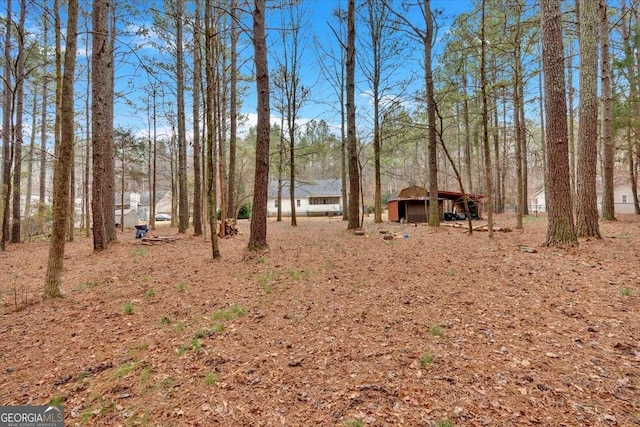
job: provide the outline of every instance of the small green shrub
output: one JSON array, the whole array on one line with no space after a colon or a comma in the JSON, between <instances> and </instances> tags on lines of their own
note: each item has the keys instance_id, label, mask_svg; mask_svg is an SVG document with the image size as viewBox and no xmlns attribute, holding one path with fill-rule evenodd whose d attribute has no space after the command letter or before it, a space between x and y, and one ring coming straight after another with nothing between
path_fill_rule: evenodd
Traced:
<instances>
[{"instance_id":1,"label":"small green shrub","mask_svg":"<svg viewBox=\"0 0 640 427\"><path fill-rule=\"evenodd\" d=\"M205 384L209 386L215 384L217 377L215 373L208 373L204 378L204 380Z\"/></svg>"},{"instance_id":2,"label":"small green shrub","mask_svg":"<svg viewBox=\"0 0 640 427\"><path fill-rule=\"evenodd\" d=\"M126 362L128 363L124 363L117 367L114 376L116 379L121 378L127 375L137 369L139 363L135 362Z\"/></svg>"},{"instance_id":3,"label":"small green shrub","mask_svg":"<svg viewBox=\"0 0 640 427\"><path fill-rule=\"evenodd\" d=\"M215 312L211 315L211 320L215 322L219 320L229 320L235 317L241 317L246 314L246 310L237 304L233 304L230 308L226 309L219 310Z\"/></svg>"},{"instance_id":4,"label":"small green shrub","mask_svg":"<svg viewBox=\"0 0 640 427\"><path fill-rule=\"evenodd\" d=\"M344 421L344 426L347 427L364 427L363 421L362 421L359 419L355 418Z\"/></svg>"},{"instance_id":5,"label":"small green shrub","mask_svg":"<svg viewBox=\"0 0 640 427\"><path fill-rule=\"evenodd\" d=\"M430 326L429 330L430 332L433 336L437 336L439 337L444 335L444 332L441 326L436 324L437 325L434 325Z\"/></svg>"},{"instance_id":6,"label":"small green shrub","mask_svg":"<svg viewBox=\"0 0 640 427\"><path fill-rule=\"evenodd\" d=\"M145 298L149 298L155 296L155 292L153 288L149 288L144 292L144 296Z\"/></svg>"},{"instance_id":7,"label":"small green shrub","mask_svg":"<svg viewBox=\"0 0 640 427\"><path fill-rule=\"evenodd\" d=\"M200 353L201 349L201 344L198 338L193 338L192 341L192 347L191 345L192 350L196 353Z\"/></svg>"},{"instance_id":8,"label":"small green shrub","mask_svg":"<svg viewBox=\"0 0 640 427\"><path fill-rule=\"evenodd\" d=\"M150 366L146 366L141 372L141 381L146 383L150 377L152 373L152 367Z\"/></svg>"},{"instance_id":9,"label":"small green shrub","mask_svg":"<svg viewBox=\"0 0 640 427\"><path fill-rule=\"evenodd\" d=\"M626 287L620 290L621 295L624 296L631 296L633 292L634 291L630 288Z\"/></svg>"},{"instance_id":10,"label":"small green shrub","mask_svg":"<svg viewBox=\"0 0 640 427\"><path fill-rule=\"evenodd\" d=\"M131 302L128 302L123 305L123 310L124 314L129 315L133 314L134 308L133 310L133 306Z\"/></svg>"},{"instance_id":11,"label":"small green shrub","mask_svg":"<svg viewBox=\"0 0 640 427\"><path fill-rule=\"evenodd\" d=\"M57 406L62 405L62 403L67 399L63 396L55 396L46 404L49 406Z\"/></svg>"},{"instance_id":12,"label":"small green shrub","mask_svg":"<svg viewBox=\"0 0 640 427\"><path fill-rule=\"evenodd\" d=\"M215 333L212 329L201 329L197 331L194 336L195 339L199 339L211 336L212 335Z\"/></svg>"},{"instance_id":13,"label":"small green shrub","mask_svg":"<svg viewBox=\"0 0 640 427\"><path fill-rule=\"evenodd\" d=\"M425 367L431 364L433 359L433 357L431 353L427 352L425 353L424 353L420 361L421 367Z\"/></svg>"},{"instance_id":14,"label":"small green shrub","mask_svg":"<svg viewBox=\"0 0 640 427\"><path fill-rule=\"evenodd\" d=\"M145 248L140 247L133 250L131 254L134 258L140 257L146 255L147 251Z\"/></svg>"}]
</instances>

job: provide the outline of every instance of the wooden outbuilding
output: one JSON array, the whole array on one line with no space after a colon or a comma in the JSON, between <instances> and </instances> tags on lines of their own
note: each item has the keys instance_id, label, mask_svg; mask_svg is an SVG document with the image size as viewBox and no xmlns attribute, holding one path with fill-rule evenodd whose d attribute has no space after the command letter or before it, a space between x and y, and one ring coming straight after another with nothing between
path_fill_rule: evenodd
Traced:
<instances>
[{"instance_id":1,"label":"wooden outbuilding","mask_svg":"<svg viewBox=\"0 0 640 427\"><path fill-rule=\"evenodd\" d=\"M388 200L387 204L389 221L413 223L417 223L428 222L429 202L429 194L426 188L418 186L412 186L401 190L398 196ZM464 219L464 209L463 196L461 192L447 191L438 191L438 212L440 220L460 219ZM477 219L481 218L481 205L480 200L485 196L480 194L467 194L469 208L472 219Z\"/></svg>"}]
</instances>

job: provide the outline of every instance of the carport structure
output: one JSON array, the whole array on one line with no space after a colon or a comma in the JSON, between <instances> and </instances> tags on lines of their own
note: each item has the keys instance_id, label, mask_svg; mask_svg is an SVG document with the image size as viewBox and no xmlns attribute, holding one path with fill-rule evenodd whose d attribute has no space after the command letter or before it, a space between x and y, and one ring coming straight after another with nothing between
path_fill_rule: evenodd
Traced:
<instances>
[{"instance_id":1,"label":"carport structure","mask_svg":"<svg viewBox=\"0 0 640 427\"><path fill-rule=\"evenodd\" d=\"M429 204L429 196L428 192L424 187L416 186L412 186L401 190L397 197L388 200L387 204L389 221L415 223L428 222ZM440 221L451 218L459 218L464 219L464 212L463 195L461 192L447 191L438 191L438 212ZM485 196L480 194L467 194L470 213L473 220L481 218L481 205L480 200Z\"/></svg>"}]
</instances>

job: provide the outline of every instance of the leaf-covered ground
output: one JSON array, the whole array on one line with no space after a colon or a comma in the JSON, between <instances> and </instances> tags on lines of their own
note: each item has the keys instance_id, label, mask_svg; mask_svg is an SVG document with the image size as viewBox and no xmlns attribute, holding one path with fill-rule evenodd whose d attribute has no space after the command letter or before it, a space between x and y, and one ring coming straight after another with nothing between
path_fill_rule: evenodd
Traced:
<instances>
[{"instance_id":1,"label":"leaf-covered ground","mask_svg":"<svg viewBox=\"0 0 640 427\"><path fill-rule=\"evenodd\" d=\"M367 222L364 236L354 236L340 219L300 220L298 228L270 221L268 230L269 252L247 254L248 222L239 223L240 235L219 241L223 259L212 261L210 243L165 227L152 234L178 238L173 242L144 247L128 229L106 253L93 254L91 240L80 236L66 247L63 300L40 301L48 251L47 242L12 245L0 258L0 405L63 403L68 426L359 426L625 426L640 425L640 223L637 217L621 217L618 222L600 224L604 239L581 240L579 248L565 250L541 247L546 231L546 218L526 218L524 230L515 230L513 217L497 216L497 225L514 229L489 239L486 233L465 234L462 229ZM383 240L388 233L400 238Z\"/></svg>"}]
</instances>

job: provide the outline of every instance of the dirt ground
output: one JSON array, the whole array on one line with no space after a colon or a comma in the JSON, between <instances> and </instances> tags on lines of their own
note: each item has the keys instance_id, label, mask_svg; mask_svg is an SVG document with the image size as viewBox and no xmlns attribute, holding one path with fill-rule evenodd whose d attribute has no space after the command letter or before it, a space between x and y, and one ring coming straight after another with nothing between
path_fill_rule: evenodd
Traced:
<instances>
[{"instance_id":1,"label":"dirt ground","mask_svg":"<svg viewBox=\"0 0 640 427\"><path fill-rule=\"evenodd\" d=\"M496 233L492 240L479 231L470 236L455 228L372 223L368 217L362 237L346 231L346 223L338 219L301 220L297 229L285 223L268 222L269 252L251 256L246 253L250 224L241 221L238 236L220 240L221 260L211 260L211 243L165 226L150 234L178 238L174 242L145 246L127 229L106 253L93 254L91 239L80 236L66 248L63 299L41 302L48 247L46 242L12 245L0 257L0 405L63 404L67 426L627 426L640 425L640 219L632 215L600 226L604 239L581 240L579 248L565 250L541 247L546 231L546 218L526 217L524 230L516 230L513 216L497 216L496 224L514 231Z\"/></svg>"}]
</instances>

